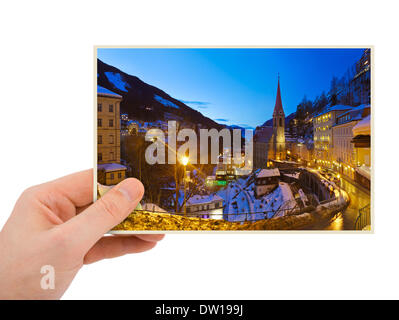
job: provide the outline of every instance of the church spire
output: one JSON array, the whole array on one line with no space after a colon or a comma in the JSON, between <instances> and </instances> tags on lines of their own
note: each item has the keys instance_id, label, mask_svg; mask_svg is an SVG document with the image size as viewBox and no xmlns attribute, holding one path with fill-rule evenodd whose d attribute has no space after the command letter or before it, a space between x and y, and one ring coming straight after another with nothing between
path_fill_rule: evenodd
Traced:
<instances>
[{"instance_id":1,"label":"church spire","mask_svg":"<svg viewBox=\"0 0 399 320\"><path fill-rule=\"evenodd\" d=\"M275 106L273 114L273 116L280 115L284 115L284 112L282 104L280 89L280 76L278 72L278 83L276 99Z\"/></svg>"}]
</instances>

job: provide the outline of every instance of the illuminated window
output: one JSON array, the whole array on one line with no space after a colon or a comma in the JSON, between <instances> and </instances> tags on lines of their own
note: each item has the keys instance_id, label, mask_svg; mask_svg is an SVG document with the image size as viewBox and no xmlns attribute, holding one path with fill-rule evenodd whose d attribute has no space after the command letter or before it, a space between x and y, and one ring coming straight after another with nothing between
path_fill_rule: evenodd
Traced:
<instances>
[{"instance_id":1,"label":"illuminated window","mask_svg":"<svg viewBox=\"0 0 399 320\"><path fill-rule=\"evenodd\" d=\"M111 135L109 137L109 142L110 144L114 144L114 137L115 136Z\"/></svg>"}]
</instances>

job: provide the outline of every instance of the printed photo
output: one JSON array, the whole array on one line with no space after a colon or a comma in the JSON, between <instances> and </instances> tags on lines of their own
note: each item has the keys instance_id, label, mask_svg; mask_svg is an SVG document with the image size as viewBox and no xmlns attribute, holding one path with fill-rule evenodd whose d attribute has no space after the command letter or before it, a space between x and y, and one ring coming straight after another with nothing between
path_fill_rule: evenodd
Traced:
<instances>
[{"instance_id":1,"label":"printed photo","mask_svg":"<svg viewBox=\"0 0 399 320\"><path fill-rule=\"evenodd\" d=\"M372 48L367 47L313 48L266 48L259 47L203 48L187 48L97 47L95 104L97 133L95 138L96 195L100 197L124 179L131 177L139 179L144 185L145 193L138 207L121 223L114 228L111 233L155 231L323 231L327 232L348 230L368 233L373 229L371 208L372 172L371 130L372 116L372 88L371 84Z\"/></svg>"}]
</instances>

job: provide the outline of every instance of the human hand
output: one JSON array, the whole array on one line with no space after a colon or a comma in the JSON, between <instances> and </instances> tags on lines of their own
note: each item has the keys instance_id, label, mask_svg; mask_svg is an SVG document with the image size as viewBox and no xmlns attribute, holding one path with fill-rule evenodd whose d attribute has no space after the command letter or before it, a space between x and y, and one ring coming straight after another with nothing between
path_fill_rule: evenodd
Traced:
<instances>
[{"instance_id":1,"label":"human hand","mask_svg":"<svg viewBox=\"0 0 399 320\"><path fill-rule=\"evenodd\" d=\"M88 264L103 259L117 257L125 254L142 252L153 248L164 236L155 234L124 236L103 236L107 232L124 219L134 210L144 193L143 185L138 180L130 178L123 181L113 188L92 205L93 187L93 170L86 170L49 182L29 188L18 199L11 215L0 233L0 299L57 299L61 297L83 264ZM43 266L50 266L54 268L55 278L54 289L42 289L41 282L44 275L40 272Z\"/></svg>"}]
</instances>

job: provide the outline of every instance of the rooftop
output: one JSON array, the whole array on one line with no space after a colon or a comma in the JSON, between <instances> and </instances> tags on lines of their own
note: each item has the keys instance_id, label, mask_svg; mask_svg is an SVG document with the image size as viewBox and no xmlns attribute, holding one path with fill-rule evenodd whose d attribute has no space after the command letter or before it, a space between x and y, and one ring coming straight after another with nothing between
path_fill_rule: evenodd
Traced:
<instances>
[{"instance_id":1,"label":"rooftop","mask_svg":"<svg viewBox=\"0 0 399 320\"><path fill-rule=\"evenodd\" d=\"M107 89L101 86L97 85L97 95L100 96L110 97L122 99L122 96L115 93L110 90Z\"/></svg>"},{"instance_id":2,"label":"rooftop","mask_svg":"<svg viewBox=\"0 0 399 320\"><path fill-rule=\"evenodd\" d=\"M103 170L107 172L109 172L125 170L127 169L126 167L120 164L114 163L108 163L104 164L98 164L97 169L99 170Z\"/></svg>"},{"instance_id":3,"label":"rooftop","mask_svg":"<svg viewBox=\"0 0 399 320\"><path fill-rule=\"evenodd\" d=\"M350 121L360 120L369 115L370 109L370 105L360 105L360 106L352 108L352 109L346 112L345 112L337 117L337 124L334 125L339 125L345 123L352 122Z\"/></svg>"},{"instance_id":4,"label":"rooftop","mask_svg":"<svg viewBox=\"0 0 399 320\"><path fill-rule=\"evenodd\" d=\"M191 205L202 204L211 203L217 201L223 201L223 200L220 196L212 194L213 195L205 195L203 196L199 195L195 195L187 200L187 205Z\"/></svg>"},{"instance_id":5,"label":"rooftop","mask_svg":"<svg viewBox=\"0 0 399 320\"><path fill-rule=\"evenodd\" d=\"M321 111L320 113L314 116L314 118L322 115L329 112L334 111L340 111L349 110L353 108L353 107L345 105L333 105L335 106L330 106Z\"/></svg>"},{"instance_id":6,"label":"rooftop","mask_svg":"<svg viewBox=\"0 0 399 320\"><path fill-rule=\"evenodd\" d=\"M370 135L371 129L370 125L371 115L369 115L363 119L356 124L352 129L354 136L361 135Z\"/></svg>"},{"instance_id":7,"label":"rooftop","mask_svg":"<svg viewBox=\"0 0 399 320\"><path fill-rule=\"evenodd\" d=\"M280 172L278 168L273 168L275 169L263 169L257 174L256 178L262 178L269 177L280 176Z\"/></svg>"}]
</instances>

